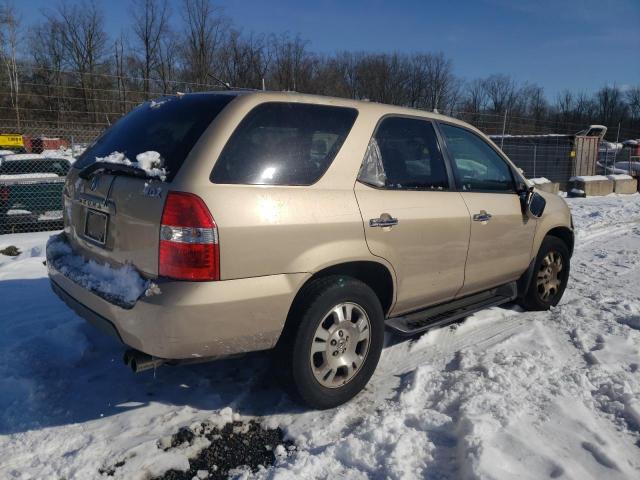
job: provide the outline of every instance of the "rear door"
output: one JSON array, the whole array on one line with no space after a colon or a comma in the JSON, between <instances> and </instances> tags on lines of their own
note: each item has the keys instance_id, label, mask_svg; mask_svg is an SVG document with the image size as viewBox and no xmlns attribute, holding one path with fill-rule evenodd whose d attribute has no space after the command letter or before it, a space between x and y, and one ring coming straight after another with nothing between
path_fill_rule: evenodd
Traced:
<instances>
[{"instance_id":1,"label":"rear door","mask_svg":"<svg viewBox=\"0 0 640 480\"><path fill-rule=\"evenodd\" d=\"M159 231L164 203L170 184L198 140L213 120L234 97L222 94L192 94L166 98L141 105L121 119L103 134L75 163L67 179L64 192L65 231L76 248L90 258L114 264L130 263L147 276L154 277L158 274ZM138 168L148 168L153 157L161 158L164 175L136 175L142 172ZM117 164L107 163L108 168L86 175L93 164L106 159ZM135 172L118 170L122 163L135 166Z\"/></svg>"},{"instance_id":2,"label":"rear door","mask_svg":"<svg viewBox=\"0 0 640 480\"><path fill-rule=\"evenodd\" d=\"M536 222L524 215L511 167L488 142L474 132L456 125L440 123L440 127L454 171L457 186L471 215L471 233L463 287L458 296L462 296L503 284L516 279L526 270L531 259L531 252Z\"/></svg>"},{"instance_id":3,"label":"rear door","mask_svg":"<svg viewBox=\"0 0 640 480\"><path fill-rule=\"evenodd\" d=\"M451 189L451 176L445 163L433 123L419 118L388 116L380 122L370 143L355 188L356 197L362 214L367 244L372 253L387 260L394 268L397 280L396 304L392 313L399 314L451 299L463 285L470 224L469 213L460 194Z\"/></svg>"}]
</instances>

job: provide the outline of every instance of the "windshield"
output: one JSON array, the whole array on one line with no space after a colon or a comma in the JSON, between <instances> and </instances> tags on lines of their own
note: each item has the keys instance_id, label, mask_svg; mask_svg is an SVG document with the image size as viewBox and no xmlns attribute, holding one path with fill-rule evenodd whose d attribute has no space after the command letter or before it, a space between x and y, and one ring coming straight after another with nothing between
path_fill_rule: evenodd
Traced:
<instances>
[{"instance_id":1,"label":"windshield","mask_svg":"<svg viewBox=\"0 0 640 480\"><path fill-rule=\"evenodd\" d=\"M108 157L115 152L119 152L129 159L135 160L138 155L148 151L158 152L163 160L167 180L171 181L176 175L189 153L204 131L229 102L236 96L232 94L216 94L202 93L167 97L142 104L125 116L104 132L102 136L80 156L74 167L82 169L96 162L96 159Z\"/></svg>"}]
</instances>

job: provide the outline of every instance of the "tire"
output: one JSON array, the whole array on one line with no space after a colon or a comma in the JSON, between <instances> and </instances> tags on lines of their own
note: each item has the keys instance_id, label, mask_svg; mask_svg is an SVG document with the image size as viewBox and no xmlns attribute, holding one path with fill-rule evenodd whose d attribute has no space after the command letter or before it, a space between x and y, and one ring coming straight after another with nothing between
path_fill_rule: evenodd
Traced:
<instances>
[{"instance_id":1,"label":"tire","mask_svg":"<svg viewBox=\"0 0 640 480\"><path fill-rule=\"evenodd\" d=\"M276 347L275 366L286 389L298 400L314 409L326 409L335 407L348 401L360 392L368 382L378 364L384 341L384 314L379 300L373 290L361 281L345 276L331 276L316 280L304 287L287 320L287 327ZM343 323L339 322L340 315L338 311L342 311Z\"/></svg>"},{"instance_id":2,"label":"tire","mask_svg":"<svg viewBox=\"0 0 640 480\"><path fill-rule=\"evenodd\" d=\"M534 264L534 269L530 283L520 302L525 309L533 311L545 311L558 304L566 288L570 270L570 253L565 243L557 237L547 236L542 243ZM559 260L561 269L557 271Z\"/></svg>"}]
</instances>

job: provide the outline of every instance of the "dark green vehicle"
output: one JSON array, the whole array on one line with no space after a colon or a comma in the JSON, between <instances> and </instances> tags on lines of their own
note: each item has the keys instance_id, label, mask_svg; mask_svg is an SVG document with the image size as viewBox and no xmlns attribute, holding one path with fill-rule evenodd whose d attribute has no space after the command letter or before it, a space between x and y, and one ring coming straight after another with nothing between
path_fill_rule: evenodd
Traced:
<instances>
[{"instance_id":1,"label":"dark green vehicle","mask_svg":"<svg viewBox=\"0 0 640 480\"><path fill-rule=\"evenodd\" d=\"M62 228L62 193L66 176L70 168L71 163L68 159L60 157L48 157L38 154L15 154L0 156L0 233L7 233Z\"/></svg>"}]
</instances>

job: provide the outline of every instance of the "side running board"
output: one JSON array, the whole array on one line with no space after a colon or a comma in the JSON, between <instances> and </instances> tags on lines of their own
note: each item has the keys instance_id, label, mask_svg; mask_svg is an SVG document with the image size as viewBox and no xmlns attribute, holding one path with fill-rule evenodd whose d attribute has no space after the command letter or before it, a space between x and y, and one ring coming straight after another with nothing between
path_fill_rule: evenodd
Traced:
<instances>
[{"instance_id":1,"label":"side running board","mask_svg":"<svg viewBox=\"0 0 640 480\"><path fill-rule=\"evenodd\" d=\"M407 336L452 323L483 309L513 301L517 296L517 286L515 281L507 284L485 291L422 310L401 316L386 319L386 326L399 335Z\"/></svg>"}]
</instances>

